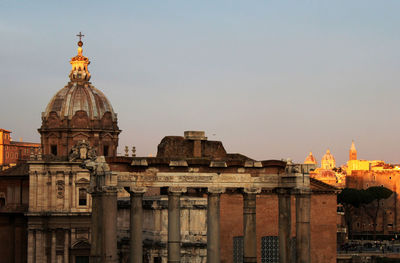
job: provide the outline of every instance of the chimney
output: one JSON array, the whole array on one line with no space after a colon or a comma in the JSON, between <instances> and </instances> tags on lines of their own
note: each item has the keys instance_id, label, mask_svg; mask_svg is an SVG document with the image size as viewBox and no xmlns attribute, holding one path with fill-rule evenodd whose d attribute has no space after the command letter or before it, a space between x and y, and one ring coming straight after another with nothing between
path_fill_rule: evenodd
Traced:
<instances>
[{"instance_id":1,"label":"chimney","mask_svg":"<svg viewBox=\"0 0 400 263\"><path fill-rule=\"evenodd\" d=\"M185 131L184 134L184 139L187 140L192 140L193 142L193 157L199 158L202 157L202 152L201 141L206 140L207 140L207 137L205 137L205 132L203 131Z\"/></svg>"}]
</instances>

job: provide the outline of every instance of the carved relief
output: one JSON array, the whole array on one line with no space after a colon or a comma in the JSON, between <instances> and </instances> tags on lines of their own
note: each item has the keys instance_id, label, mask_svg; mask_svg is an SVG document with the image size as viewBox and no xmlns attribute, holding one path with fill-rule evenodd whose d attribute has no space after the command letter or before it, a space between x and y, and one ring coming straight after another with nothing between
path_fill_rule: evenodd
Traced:
<instances>
[{"instance_id":1,"label":"carved relief","mask_svg":"<svg viewBox=\"0 0 400 263\"><path fill-rule=\"evenodd\" d=\"M82 141L77 142L77 143L71 150L69 156L69 161L76 161L77 159L84 160L89 159L91 160L95 160L97 155L96 152L96 150L90 146L89 142L88 142L84 140Z\"/></svg>"},{"instance_id":2,"label":"carved relief","mask_svg":"<svg viewBox=\"0 0 400 263\"><path fill-rule=\"evenodd\" d=\"M65 181L59 180L56 183L57 194L57 198L62 199L64 198L65 185L64 182Z\"/></svg>"}]
</instances>

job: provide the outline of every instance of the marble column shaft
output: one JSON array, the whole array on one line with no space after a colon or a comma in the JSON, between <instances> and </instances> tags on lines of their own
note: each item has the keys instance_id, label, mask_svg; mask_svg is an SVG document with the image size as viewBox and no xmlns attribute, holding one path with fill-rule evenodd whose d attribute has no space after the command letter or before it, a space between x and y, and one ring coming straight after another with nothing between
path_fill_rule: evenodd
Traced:
<instances>
[{"instance_id":1,"label":"marble column shaft","mask_svg":"<svg viewBox=\"0 0 400 263\"><path fill-rule=\"evenodd\" d=\"M102 263L115 263L118 261L117 244L117 191L115 187L107 187L110 188L102 193L102 215L103 225L102 223L103 231L102 229L104 239L103 240L102 252L103 259Z\"/></svg>"},{"instance_id":2,"label":"marble column shaft","mask_svg":"<svg viewBox=\"0 0 400 263\"><path fill-rule=\"evenodd\" d=\"M207 215L207 263L220 263L220 194L222 193L222 189L208 189Z\"/></svg>"},{"instance_id":3,"label":"marble column shaft","mask_svg":"<svg viewBox=\"0 0 400 263\"><path fill-rule=\"evenodd\" d=\"M51 233L52 237L51 235L51 262L56 262L56 230L53 230Z\"/></svg>"},{"instance_id":4,"label":"marble column shaft","mask_svg":"<svg viewBox=\"0 0 400 263\"><path fill-rule=\"evenodd\" d=\"M34 263L35 261L35 235L34 230L30 229L28 229L28 246L27 250L28 256L28 263Z\"/></svg>"},{"instance_id":5,"label":"marble column shaft","mask_svg":"<svg viewBox=\"0 0 400 263\"><path fill-rule=\"evenodd\" d=\"M69 230L67 229L63 230L65 231L64 236L65 234L64 245L64 263L69 263Z\"/></svg>"},{"instance_id":6,"label":"marble column shaft","mask_svg":"<svg viewBox=\"0 0 400 263\"><path fill-rule=\"evenodd\" d=\"M41 230L36 230L35 233L35 262L45 262L44 257L44 243L45 241L43 237L43 231Z\"/></svg>"},{"instance_id":7,"label":"marble column shaft","mask_svg":"<svg viewBox=\"0 0 400 263\"><path fill-rule=\"evenodd\" d=\"M311 192L308 190L303 190L296 194L296 263L308 263L311 261L310 248L310 219L311 197Z\"/></svg>"},{"instance_id":8,"label":"marble column shaft","mask_svg":"<svg viewBox=\"0 0 400 263\"><path fill-rule=\"evenodd\" d=\"M144 189L131 189L130 194L131 207L130 208L130 263L142 263L143 259L143 244L142 233L143 223L142 225L143 219L143 205L142 207L143 199Z\"/></svg>"},{"instance_id":9,"label":"marble column shaft","mask_svg":"<svg viewBox=\"0 0 400 263\"><path fill-rule=\"evenodd\" d=\"M91 228L91 240L90 263L101 263L102 240L102 215L101 211L102 207L102 195L98 192L91 192L92 200L92 205Z\"/></svg>"},{"instance_id":10,"label":"marble column shaft","mask_svg":"<svg viewBox=\"0 0 400 263\"><path fill-rule=\"evenodd\" d=\"M256 226L256 193L247 191L243 192L243 221L244 243L244 251L243 256L244 254L243 261L244 263L248 263L257 262L257 249Z\"/></svg>"},{"instance_id":11,"label":"marble column shaft","mask_svg":"<svg viewBox=\"0 0 400 263\"><path fill-rule=\"evenodd\" d=\"M179 263L181 258L180 253L181 240L180 223L180 199L182 190L170 188L168 196L168 263Z\"/></svg>"},{"instance_id":12,"label":"marble column shaft","mask_svg":"<svg viewBox=\"0 0 400 263\"><path fill-rule=\"evenodd\" d=\"M291 240L291 200L290 189L278 189L278 205L279 213L278 225L279 247L279 263L288 263L292 262L292 256L290 240Z\"/></svg>"}]
</instances>

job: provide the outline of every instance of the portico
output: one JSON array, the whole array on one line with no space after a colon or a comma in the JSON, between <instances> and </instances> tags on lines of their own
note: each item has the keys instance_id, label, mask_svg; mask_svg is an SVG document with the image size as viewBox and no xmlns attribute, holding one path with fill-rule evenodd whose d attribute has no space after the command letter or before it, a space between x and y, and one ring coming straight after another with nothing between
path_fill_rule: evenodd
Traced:
<instances>
[{"instance_id":1,"label":"portico","mask_svg":"<svg viewBox=\"0 0 400 263\"><path fill-rule=\"evenodd\" d=\"M168 240L167 244L168 262L181 262L181 220L180 203L181 197L187 193L188 189L202 191L207 198L207 262L220 262L220 194L241 193L243 197L243 226L244 252L243 263L257 262L256 211L256 197L266 192L278 194L279 200L279 218L280 262L291 262L290 235L292 225L290 200L294 196L296 200L296 233L297 247L296 251L298 263L309 262L310 256L310 228L309 224L310 212L310 182L308 174L311 165L297 165L290 162L274 161L266 161L262 162L250 161L243 162L241 166L225 161L210 161L206 164L194 166L190 160L169 160L162 163L158 160L147 158L133 158L130 172L114 172L113 175L119 188L123 188L129 192L131 201L130 224L130 262L141 263L143 258L142 228L143 212L143 197L146 192L153 188L167 189L168 197ZM112 228L112 225L105 225L104 229ZM112 215L106 212L111 217Z\"/></svg>"}]
</instances>

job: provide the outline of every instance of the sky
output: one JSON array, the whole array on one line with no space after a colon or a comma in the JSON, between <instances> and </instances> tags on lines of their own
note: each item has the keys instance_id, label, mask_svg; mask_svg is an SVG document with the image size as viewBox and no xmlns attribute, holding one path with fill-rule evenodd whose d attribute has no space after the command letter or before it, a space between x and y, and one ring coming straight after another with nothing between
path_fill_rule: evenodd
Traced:
<instances>
[{"instance_id":1,"label":"sky","mask_svg":"<svg viewBox=\"0 0 400 263\"><path fill-rule=\"evenodd\" d=\"M0 0L0 128L12 130L13 140L40 141L37 130L41 124L41 114L53 95L67 84L70 68L69 59L76 55L77 32L85 34L83 52L90 60L91 82L107 96L118 115L121 155L125 145L136 147L138 156L156 155L158 142L166 135L182 135L185 130L204 130L209 140L221 140L229 153L241 153L257 160L290 158L301 163L311 150L319 162L328 147L339 165L347 161L351 140L355 141L360 159L377 159L400 164L400 95L400 15L400 1L336 0L272 1L268 0L236 1L215 0L189 1L148 0L144 1L50 1Z\"/></svg>"}]
</instances>

